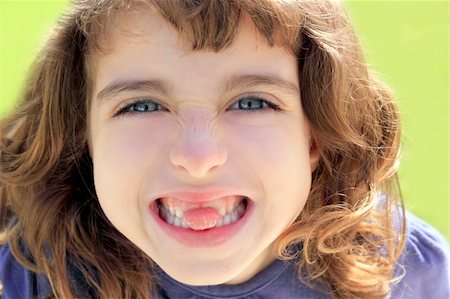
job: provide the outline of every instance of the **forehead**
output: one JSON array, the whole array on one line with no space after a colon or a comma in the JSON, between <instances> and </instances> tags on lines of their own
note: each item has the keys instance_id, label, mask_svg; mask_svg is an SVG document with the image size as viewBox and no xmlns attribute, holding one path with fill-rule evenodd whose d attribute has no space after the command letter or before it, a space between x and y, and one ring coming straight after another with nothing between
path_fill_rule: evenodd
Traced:
<instances>
[{"instance_id":1,"label":"forehead","mask_svg":"<svg viewBox=\"0 0 450 299\"><path fill-rule=\"evenodd\" d=\"M186 49L193 50L205 50L220 51L230 46L236 37L239 25L244 22L252 25L261 34L261 40L265 40L271 45L277 45L283 47L295 55L299 52L302 41L301 27L304 12L299 5L286 5L282 2L272 1L231 1L225 5L207 5L208 1L203 2L167 1L138 0L125 2L115 8L100 4L99 12L91 11L86 12L86 20L82 21L89 37L87 43L87 61L94 54L108 54L115 43L115 36L120 35L148 37L151 33L159 30L159 26L169 26L178 33L178 37L186 43ZM142 28L148 29L143 32Z\"/></svg>"},{"instance_id":2,"label":"forehead","mask_svg":"<svg viewBox=\"0 0 450 299\"><path fill-rule=\"evenodd\" d=\"M224 52L233 45L238 34L238 27L245 27L240 32L241 37L245 33L250 33L257 39L259 44L279 45L294 55L298 54L302 40L300 23L303 17L303 13L299 6L283 5L276 1L240 1L235 3L231 0L229 5L209 6L199 2L191 3L189 7L179 4L185 1L132 1L127 5L104 11L110 12L97 14L97 18L91 19L88 32L87 51L85 62L89 98L92 98L97 75L99 62L124 45L132 45L149 40L162 30L169 31L174 42L183 41L183 49L185 53L196 51Z\"/></svg>"},{"instance_id":3,"label":"forehead","mask_svg":"<svg viewBox=\"0 0 450 299\"><path fill-rule=\"evenodd\" d=\"M185 39L170 24L151 8L146 8L117 16L103 38L102 42L107 48L107 52L98 52L93 55L92 61L95 71L93 76L97 89L113 81L126 79L144 80L154 76L174 79L178 76L180 80L193 78L185 78L189 73L198 75L199 80L202 76L201 72L206 72L205 76L207 80L220 76L222 71L231 75L232 72L274 72L280 75L284 71L277 70L276 59L286 60L290 65L296 65L296 58L281 47L270 47L264 37L260 34L250 18L246 16L242 17L238 27L236 37L231 45L216 52L209 49L205 49L192 51L189 41ZM189 70L184 74L182 70ZM290 77L287 73L284 77Z\"/></svg>"}]
</instances>

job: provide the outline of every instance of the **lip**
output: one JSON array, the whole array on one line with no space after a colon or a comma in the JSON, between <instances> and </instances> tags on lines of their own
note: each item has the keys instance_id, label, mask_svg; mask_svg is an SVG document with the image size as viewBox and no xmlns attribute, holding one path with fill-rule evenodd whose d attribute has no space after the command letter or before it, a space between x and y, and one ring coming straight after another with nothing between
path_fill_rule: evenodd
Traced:
<instances>
[{"instance_id":1,"label":"lip","mask_svg":"<svg viewBox=\"0 0 450 299\"><path fill-rule=\"evenodd\" d=\"M217 190L199 191L185 191L170 192L162 194L150 203L148 207L148 211L151 217L154 221L169 237L186 246L191 247L203 247L210 248L218 246L225 243L231 239L241 231L242 231L249 218L252 216L254 208L254 203L249 197L235 192L230 194L230 190ZM237 195L247 197L247 206L244 214L237 222L216 228L198 231L170 225L160 218L156 199L163 197L169 197L176 198L193 203L203 203L212 200L231 195Z\"/></svg>"}]
</instances>

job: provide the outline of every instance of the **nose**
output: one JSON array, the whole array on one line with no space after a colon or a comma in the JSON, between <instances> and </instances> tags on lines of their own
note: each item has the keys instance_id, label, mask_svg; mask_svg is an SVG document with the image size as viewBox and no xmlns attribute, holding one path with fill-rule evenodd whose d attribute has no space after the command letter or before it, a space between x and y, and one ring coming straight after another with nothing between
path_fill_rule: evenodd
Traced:
<instances>
[{"instance_id":1,"label":"nose","mask_svg":"<svg viewBox=\"0 0 450 299\"><path fill-rule=\"evenodd\" d=\"M216 171L225 163L228 157L228 154L225 148L218 143L217 138L210 133L194 129L187 132L177 140L170 150L169 155L171 163L178 170L186 172L193 177L200 178Z\"/></svg>"}]
</instances>

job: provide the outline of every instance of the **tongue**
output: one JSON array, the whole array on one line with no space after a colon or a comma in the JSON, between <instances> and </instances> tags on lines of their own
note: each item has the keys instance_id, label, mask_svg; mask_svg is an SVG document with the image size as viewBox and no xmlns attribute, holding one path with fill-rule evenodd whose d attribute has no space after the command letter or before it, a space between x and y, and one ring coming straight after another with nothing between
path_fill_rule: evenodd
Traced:
<instances>
[{"instance_id":1,"label":"tongue","mask_svg":"<svg viewBox=\"0 0 450 299\"><path fill-rule=\"evenodd\" d=\"M205 230L214 227L220 218L221 217L217 210L213 208L195 208L197 209L192 209L184 212L183 218L189 227L194 230Z\"/></svg>"}]
</instances>

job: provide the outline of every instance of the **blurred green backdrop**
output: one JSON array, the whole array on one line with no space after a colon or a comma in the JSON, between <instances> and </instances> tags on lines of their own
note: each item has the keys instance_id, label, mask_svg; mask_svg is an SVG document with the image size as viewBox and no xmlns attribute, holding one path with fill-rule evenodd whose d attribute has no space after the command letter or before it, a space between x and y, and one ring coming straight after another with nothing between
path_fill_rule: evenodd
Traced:
<instances>
[{"instance_id":1,"label":"blurred green backdrop","mask_svg":"<svg viewBox=\"0 0 450 299\"><path fill-rule=\"evenodd\" d=\"M435 226L450 240L449 209L449 141L448 71L449 67L448 56L449 3L445 1L347 1L346 6L360 36L369 63L394 90L399 102L404 124L403 153L400 171L400 176L406 207ZM40 45L59 14L67 6L68 0L0 0L0 116L13 108L28 68Z\"/></svg>"}]
</instances>

